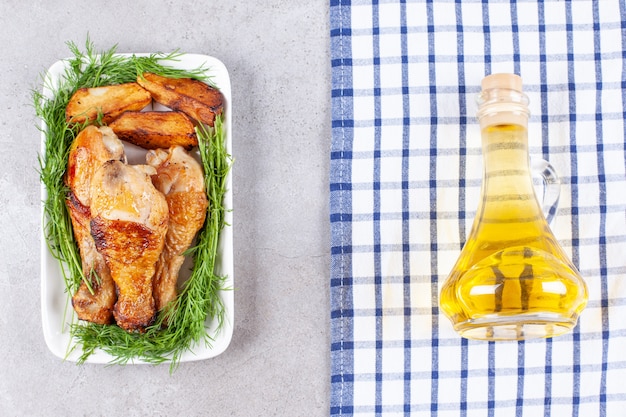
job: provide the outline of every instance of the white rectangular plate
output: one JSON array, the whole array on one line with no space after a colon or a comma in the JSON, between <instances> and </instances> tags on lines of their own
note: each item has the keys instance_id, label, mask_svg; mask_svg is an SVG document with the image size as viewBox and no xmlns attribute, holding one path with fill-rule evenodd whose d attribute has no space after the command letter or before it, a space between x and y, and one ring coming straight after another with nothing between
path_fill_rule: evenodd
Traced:
<instances>
[{"instance_id":1,"label":"white rectangular plate","mask_svg":"<svg viewBox=\"0 0 626 417\"><path fill-rule=\"evenodd\" d=\"M41 246L41 299L43 330L46 343L53 354L66 360L75 361L79 359L82 348L78 346L70 352L69 348L75 343L71 340L68 323L76 319L65 289L60 263L53 257L48 248L42 227ZM181 69L192 70L202 67L206 69L206 75L210 77L211 83L220 89L225 99L225 119L224 123L226 148L230 155L232 149L231 126L232 115L231 104L231 89L228 71L222 62L213 57L196 54L183 54L175 61L162 61L163 65ZM216 333L215 324L207 324L207 334L214 339L208 347L203 342L181 355L180 362L208 359L223 353L230 343L233 331L234 313L234 298L232 290L225 290L220 294L225 307L224 323L220 331ZM227 189L224 200L226 226L221 232L216 263L216 274L227 277L223 288L234 289L232 194L232 174L229 173L226 181ZM44 96L50 98L62 78L67 67L67 60L61 60L52 65L46 75L43 88ZM97 349L87 360L88 363L110 363L114 358L105 352ZM142 156L138 147L126 146L129 163L139 160ZM46 198L46 190L42 183L41 190L41 199L43 203ZM42 133L41 152L43 156L46 136ZM138 358L128 364L145 363ZM42 122L42 132L47 131L45 126ZM45 220L42 205L42 219ZM155 105L156 110L163 110ZM138 56L149 54L134 54Z\"/></svg>"}]
</instances>

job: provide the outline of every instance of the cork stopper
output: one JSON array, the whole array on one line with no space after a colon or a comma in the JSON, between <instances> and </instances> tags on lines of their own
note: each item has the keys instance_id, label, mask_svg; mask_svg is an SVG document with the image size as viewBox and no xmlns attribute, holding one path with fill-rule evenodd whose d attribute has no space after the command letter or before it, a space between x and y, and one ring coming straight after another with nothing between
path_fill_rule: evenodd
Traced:
<instances>
[{"instance_id":1,"label":"cork stopper","mask_svg":"<svg viewBox=\"0 0 626 417\"><path fill-rule=\"evenodd\" d=\"M493 89L507 89L516 91L522 93L522 78L518 75L510 73L496 73L484 77L481 83L481 87L483 91Z\"/></svg>"},{"instance_id":2,"label":"cork stopper","mask_svg":"<svg viewBox=\"0 0 626 417\"><path fill-rule=\"evenodd\" d=\"M522 78L518 75L510 73L497 73L486 76L482 79L481 86L482 91L477 98L478 110L477 115L482 128L493 125L510 124L527 125L529 115L528 104L528 97L522 92Z\"/></svg>"}]
</instances>

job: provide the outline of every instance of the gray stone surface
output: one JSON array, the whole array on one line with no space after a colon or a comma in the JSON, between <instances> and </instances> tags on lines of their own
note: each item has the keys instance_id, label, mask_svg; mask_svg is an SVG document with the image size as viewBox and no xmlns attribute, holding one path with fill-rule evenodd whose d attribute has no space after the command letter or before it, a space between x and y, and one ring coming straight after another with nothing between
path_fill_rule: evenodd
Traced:
<instances>
[{"instance_id":1,"label":"gray stone surface","mask_svg":"<svg viewBox=\"0 0 626 417\"><path fill-rule=\"evenodd\" d=\"M0 94L0 139L3 161L0 167L0 290L3 298L0 305L0 416L172 416L323 416L328 414L329 360L329 299L328 154L330 146L330 74L327 1L203 2L150 1L44 1L12 2L0 1L0 43L2 47ZM182 51L213 55L226 63L232 81L234 178L235 318L233 341L223 354L210 360L182 364L172 376L166 366L80 366L59 360L48 351L42 334L40 296L40 188L37 171L40 137L30 91L40 88L40 76L54 61L68 56L67 40L82 45L88 35L100 51L117 44L119 52Z\"/></svg>"}]
</instances>

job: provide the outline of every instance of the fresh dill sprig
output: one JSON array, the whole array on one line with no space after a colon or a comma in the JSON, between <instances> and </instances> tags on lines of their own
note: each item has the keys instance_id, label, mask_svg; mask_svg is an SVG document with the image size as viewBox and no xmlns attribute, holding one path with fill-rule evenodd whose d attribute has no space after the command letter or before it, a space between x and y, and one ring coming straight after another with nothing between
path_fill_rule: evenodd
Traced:
<instances>
[{"instance_id":1,"label":"fresh dill sprig","mask_svg":"<svg viewBox=\"0 0 626 417\"><path fill-rule=\"evenodd\" d=\"M209 207L204 226L199 232L196 245L187 252L193 259L193 268L179 295L157 318L156 322L143 333L129 333L114 325L99 325L91 323L75 323L70 326L71 338L77 342L71 349L82 348L78 363L84 363L98 348L113 356L112 364L124 364L136 360L155 364L170 361L170 371L175 369L184 353L199 343L211 344L213 336L207 333L207 326L211 324L217 333L223 326L225 308L220 295L227 277L217 276L214 272L220 232L225 225L223 200L226 192L226 180L232 161L227 151L222 116L218 116L212 128L202 126L197 129L200 155L205 174L205 183ZM33 92L36 114L44 123L43 132L45 136L43 155L39 156L40 178L48 194L44 203L44 234L51 253L59 261L69 298L84 279L79 251L74 238L71 222L65 202L68 190L63 181L71 144L82 127L71 127L65 121L65 109L73 93L79 88L118 84L135 81L145 71L168 77L185 77L206 80L206 69L183 70L162 65L168 61L176 61L182 54L177 52L142 56L116 54L116 47L97 53L88 38L84 53L73 43L67 43L74 57L67 60L65 73L57 86L47 86L52 92L51 98L38 91Z\"/></svg>"},{"instance_id":2,"label":"fresh dill sprig","mask_svg":"<svg viewBox=\"0 0 626 417\"><path fill-rule=\"evenodd\" d=\"M33 96L36 114L45 122L45 139L43 154L38 156L40 179L45 187L47 196L44 202L44 236L52 255L61 262L61 269L67 290L73 292L83 277L79 252L74 239L71 222L65 203L67 192L63 179L67 165L69 150L76 133L68 126L65 120L65 108L71 96L68 83L62 83L52 98L48 98L38 91L33 92Z\"/></svg>"}]
</instances>

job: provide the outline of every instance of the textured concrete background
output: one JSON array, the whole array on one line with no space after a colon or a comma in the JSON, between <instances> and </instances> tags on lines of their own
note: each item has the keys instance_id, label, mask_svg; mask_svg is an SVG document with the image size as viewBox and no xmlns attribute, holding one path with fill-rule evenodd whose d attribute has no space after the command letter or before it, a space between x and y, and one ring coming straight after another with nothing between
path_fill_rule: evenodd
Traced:
<instances>
[{"instance_id":1,"label":"textured concrete background","mask_svg":"<svg viewBox=\"0 0 626 417\"><path fill-rule=\"evenodd\" d=\"M0 1L0 42L2 49L0 92L0 138L3 160L0 169L0 293L0 416L172 416L323 416L328 414L329 357L328 310L328 153L330 144L328 2L319 0L244 2L109 1L105 2L64 1L36 1L12 2ZM184 364L171 376L167 366L79 366L59 360L49 352L43 339L40 308L40 189L36 167L40 141L30 91L40 88L40 75L56 60L70 56L66 41L83 45L88 34L99 51L117 44L119 52L181 51L213 55L224 62L230 73L233 95L233 153L236 160L234 169L235 321L232 343L222 355L210 360Z\"/></svg>"}]
</instances>

